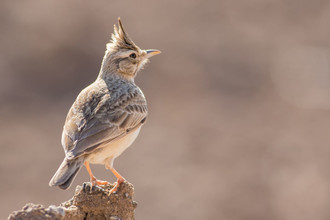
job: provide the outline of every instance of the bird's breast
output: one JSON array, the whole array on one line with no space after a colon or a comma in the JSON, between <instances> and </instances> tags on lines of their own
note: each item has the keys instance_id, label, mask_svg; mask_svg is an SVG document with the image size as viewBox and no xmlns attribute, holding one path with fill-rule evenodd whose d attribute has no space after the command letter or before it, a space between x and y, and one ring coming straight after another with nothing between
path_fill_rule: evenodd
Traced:
<instances>
[{"instance_id":1,"label":"bird's breast","mask_svg":"<svg viewBox=\"0 0 330 220\"><path fill-rule=\"evenodd\" d=\"M105 164L105 161L110 158L114 159L117 157L126 149L132 144L137 137L140 131L141 127L140 125L140 127L121 138L117 140L111 142L99 147L96 151L92 152L85 160L93 164Z\"/></svg>"}]
</instances>

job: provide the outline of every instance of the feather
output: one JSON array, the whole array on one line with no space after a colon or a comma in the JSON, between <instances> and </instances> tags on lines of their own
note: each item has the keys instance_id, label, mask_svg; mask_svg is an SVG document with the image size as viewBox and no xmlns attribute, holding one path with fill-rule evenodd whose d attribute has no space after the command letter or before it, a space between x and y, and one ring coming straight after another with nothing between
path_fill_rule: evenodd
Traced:
<instances>
[{"instance_id":1,"label":"feather","mask_svg":"<svg viewBox=\"0 0 330 220\"><path fill-rule=\"evenodd\" d=\"M122 49L132 50L139 51L140 49L132 40L128 35L125 30L119 17L118 20L118 29L116 25L114 25L114 32L111 36L111 40L110 43L107 44L107 50L111 50L112 52L116 52Z\"/></svg>"},{"instance_id":2,"label":"feather","mask_svg":"<svg viewBox=\"0 0 330 220\"><path fill-rule=\"evenodd\" d=\"M85 154L92 152L104 143L108 143L119 138L126 134L128 130L132 130L138 126L142 125L141 121L145 119L147 115L147 105L143 94L140 89L133 84L127 83L119 89L115 86L119 83L114 80L110 85L104 84L102 85L107 87L107 89L100 89L99 81L94 82L89 88L88 90L83 90L69 111L68 116L63 131L62 143L67 155L67 158L71 160ZM123 95L128 93L130 95Z\"/></svg>"}]
</instances>

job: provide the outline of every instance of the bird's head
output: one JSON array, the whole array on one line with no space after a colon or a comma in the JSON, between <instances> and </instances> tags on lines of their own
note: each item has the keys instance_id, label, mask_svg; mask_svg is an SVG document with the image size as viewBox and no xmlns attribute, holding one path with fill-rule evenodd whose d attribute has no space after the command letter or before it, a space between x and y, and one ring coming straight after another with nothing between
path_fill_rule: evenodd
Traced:
<instances>
[{"instance_id":1,"label":"bird's head","mask_svg":"<svg viewBox=\"0 0 330 220\"><path fill-rule=\"evenodd\" d=\"M133 42L125 31L122 24L120 18L118 18L118 27L114 24L114 32L112 35L111 40L106 46L106 50L101 69L100 77L104 78L112 74L118 74L128 79L134 79L138 71L147 63L149 58L160 53L160 50L151 49L145 50L141 49Z\"/></svg>"}]
</instances>

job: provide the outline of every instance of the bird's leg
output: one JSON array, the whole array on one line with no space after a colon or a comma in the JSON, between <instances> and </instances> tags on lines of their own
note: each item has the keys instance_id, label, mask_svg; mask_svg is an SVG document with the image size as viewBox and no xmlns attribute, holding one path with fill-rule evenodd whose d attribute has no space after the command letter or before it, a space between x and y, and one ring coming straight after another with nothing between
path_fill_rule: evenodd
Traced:
<instances>
[{"instance_id":1,"label":"bird's leg","mask_svg":"<svg viewBox=\"0 0 330 220\"><path fill-rule=\"evenodd\" d=\"M114 187L110 190L110 194L117 191L117 190L121 183L123 183L125 180L112 166L108 165L106 165L107 170L108 169L116 176L117 180L114 184Z\"/></svg>"},{"instance_id":2,"label":"bird's leg","mask_svg":"<svg viewBox=\"0 0 330 220\"><path fill-rule=\"evenodd\" d=\"M84 164L90 176L90 181L92 185L92 186L99 185L105 185L110 183L106 181L97 180L95 176L93 175L88 162L84 162Z\"/></svg>"}]
</instances>

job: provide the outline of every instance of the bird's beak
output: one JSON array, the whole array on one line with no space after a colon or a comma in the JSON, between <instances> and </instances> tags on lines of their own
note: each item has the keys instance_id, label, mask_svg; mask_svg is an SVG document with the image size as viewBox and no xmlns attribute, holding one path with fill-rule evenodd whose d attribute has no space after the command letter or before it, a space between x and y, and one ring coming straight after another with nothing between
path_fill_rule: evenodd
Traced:
<instances>
[{"instance_id":1,"label":"bird's beak","mask_svg":"<svg viewBox=\"0 0 330 220\"><path fill-rule=\"evenodd\" d=\"M145 58L149 58L153 56L161 53L161 51L154 49L149 49L144 51L146 52Z\"/></svg>"}]
</instances>

